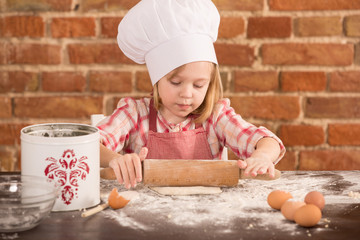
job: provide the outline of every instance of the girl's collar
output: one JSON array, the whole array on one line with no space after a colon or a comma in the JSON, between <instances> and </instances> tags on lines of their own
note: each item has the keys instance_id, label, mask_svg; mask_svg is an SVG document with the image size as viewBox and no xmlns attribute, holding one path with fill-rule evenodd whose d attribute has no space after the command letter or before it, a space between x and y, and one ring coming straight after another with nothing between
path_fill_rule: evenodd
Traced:
<instances>
[{"instance_id":1,"label":"girl's collar","mask_svg":"<svg viewBox=\"0 0 360 240\"><path fill-rule=\"evenodd\" d=\"M170 129L182 129L186 126L188 125L193 121L194 117L193 115L188 116L185 120L177 124L171 123L166 120L162 115L160 111L158 111L158 118L164 126Z\"/></svg>"}]
</instances>

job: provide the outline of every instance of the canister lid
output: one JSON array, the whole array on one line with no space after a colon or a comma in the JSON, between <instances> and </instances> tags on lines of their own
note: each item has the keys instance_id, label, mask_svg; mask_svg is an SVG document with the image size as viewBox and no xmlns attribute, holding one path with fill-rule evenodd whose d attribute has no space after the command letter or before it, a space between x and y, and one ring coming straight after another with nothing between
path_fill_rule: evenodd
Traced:
<instances>
[{"instance_id":1,"label":"canister lid","mask_svg":"<svg viewBox=\"0 0 360 240\"><path fill-rule=\"evenodd\" d=\"M69 143L73 144L80 143L84 143L96 140L99 141L99 130L95 127L88 125L84 124L70 123L47 123L43 124L32 125L25 127L21 130L21 141L25 141L33 143L58 144Z\"/></svg>"}]
</instances>

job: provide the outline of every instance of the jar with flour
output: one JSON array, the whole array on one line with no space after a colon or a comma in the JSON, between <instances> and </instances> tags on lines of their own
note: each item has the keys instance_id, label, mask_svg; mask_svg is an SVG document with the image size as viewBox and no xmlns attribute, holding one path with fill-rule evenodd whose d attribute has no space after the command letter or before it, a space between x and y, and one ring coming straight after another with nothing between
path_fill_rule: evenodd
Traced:
<instances>
[{"instance_id":1,"label":"jar with flour","mask_svg":"<svg viewBox=\"0 0 360 240\"><path fill-rule=\"evenodd\" d=\"M21 130L21 175L29 175L40 176L55 180L60 187L59 195L52 210L55 211L65 211L76 210L91 207L100 203L100 153L99 132L97 128L84 124L62 123L50 123L27 126Z\"/></svg>"}]
</instances>

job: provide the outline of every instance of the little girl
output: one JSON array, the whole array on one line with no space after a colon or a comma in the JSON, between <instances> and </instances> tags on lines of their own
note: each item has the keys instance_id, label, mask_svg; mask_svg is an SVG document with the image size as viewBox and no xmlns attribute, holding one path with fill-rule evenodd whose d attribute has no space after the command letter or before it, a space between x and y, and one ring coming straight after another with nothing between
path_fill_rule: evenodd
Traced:
<instances>
[{"instance_id":1,"label":"little girl","mask_svg":"<svg viewBox=\"0 0 360 240\"><path fill-rule=\"evenodd\" d=\"M268 172L270 176L274 176L274 166L284 155L285 149L280 139L264 127L258 128L242 119L230 106L230 100L222 98L222 86L213 43L216 41L220 17L218 12L211 0L142 0L128 12L119 25L117 38L120 49L132 60L141 64L146 63L153 86L153 97L139 99L127 98L121 99L114 113L106 118L98 124L101 136L100 158L102 167L112 167L119 183L124 184L126 188L135 187L138 182L142 181L142 172L141 163L145 158L152 159L220 159L224 147L231 149L239 158L238 162L239 168L245 169L244 173L254 176Z\"/></svg>"}]
</instances>

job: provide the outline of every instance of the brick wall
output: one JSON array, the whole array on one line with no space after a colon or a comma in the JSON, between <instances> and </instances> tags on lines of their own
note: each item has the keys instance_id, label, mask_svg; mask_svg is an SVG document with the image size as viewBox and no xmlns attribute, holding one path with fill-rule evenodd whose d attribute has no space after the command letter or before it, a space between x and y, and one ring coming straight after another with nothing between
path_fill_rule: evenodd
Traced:
<instances>
[{"instance_id":1,"label":"brick wall","mask_svg":"<svg viewBox=\"0 0 360 240\"><path fill-rule=\"evenodd\" d=\"M213 0L221 13L221 24L216 49L226 96L231 99L233 107L247 120L257 125L263 125L275 132L282 138L288 149L286 156L277 167L282 170L325 170L360 169L360 0ZM147 96L152 89L145 66L135 65L120 52L116 43L117 25L129 8L136 4L136 0L0 0L0 149L1 171L20 170L20 129L26 125L47 122L70 122L89 123L90 115L96 113L110 114L119 98L126 96L140 97Z\"/></svg>"}]
</instances>

